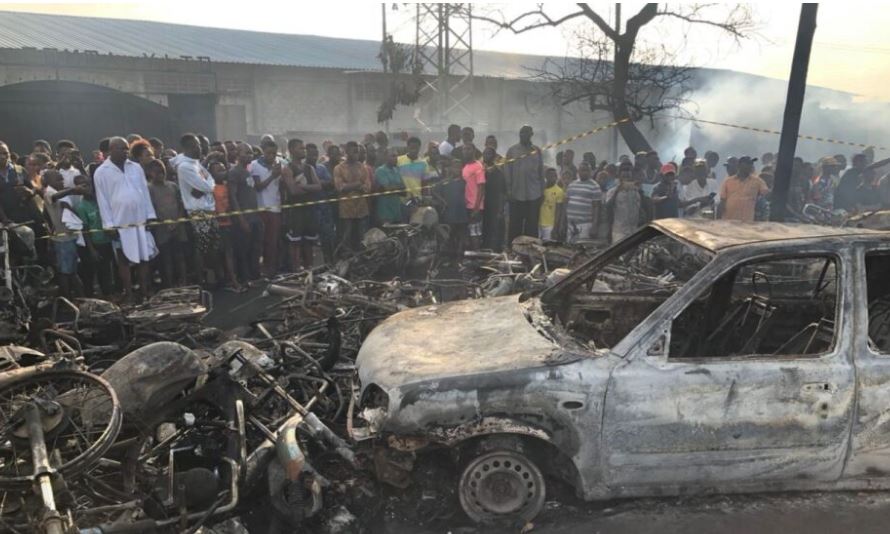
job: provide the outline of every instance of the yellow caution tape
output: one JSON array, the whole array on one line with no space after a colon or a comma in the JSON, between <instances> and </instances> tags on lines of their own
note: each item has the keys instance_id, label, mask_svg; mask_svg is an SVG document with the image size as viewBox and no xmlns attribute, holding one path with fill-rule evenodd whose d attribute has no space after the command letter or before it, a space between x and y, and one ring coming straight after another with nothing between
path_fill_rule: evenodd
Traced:
<instances>
[{"instance_id":1,"label":"yellow caution tape","mask_svg":"<svg viewBox=\"0 0 890 534\"><path fill-rule=\"evenodd\" d=\"M669 115L663 117L689 121L699 123L715 125L750 131L777 135L781 135L781 131L763 128L721 122L689 117L673 116ZM816 136L806 135L797 135L798 138L802 139L863 148L871 148L884 151L890 150L890 148L860 143L844 141Z\"/></svg>"},{"instance_id":2,"label":"yellow caution tape","mask_svg":"<svg viewBox=\"0 0 890 534\"><path fill-rule=\"evenodd\" d=\"M274 208L265 207L217 213L203 213L197 217L184 217L176 219L157 220L141 224L132 224L106 229L99 229L53 234L41 237L43 239L89 233L98 233L142 226L150 227L186 223L195 220L215 219L270 211ZM560 146L573 142L631 121L628 117L565 138L553 143L548 144L517 157L502 160L487 168L500 167ZM282 210L335 203L345 200L364 199L390 195L404 195L404 190L369 193L344 197L337 197L282 205L275 207ZM696 118L668 115L663 117L762 133L781 135L781 131ZM797 135L802 139L863 148L870 148L886 151L890 148L866 144L808 135ZM435 183L423 185L420 189L428 189L450 183L450 180L442 180Z\"/></svg>"},{"instance_id":3,"label":"yellow caution tape","mask_svg":"<svg viewBox=\"0 0 890 534\"><path fill-rule=\"evenodd\" d=\"M258 208L216 213L203 212L199 217L185 217L174 219L156 220L140 224L131 224L105 229L93 229L51 234L39 239L49 239L53 237L68 237L81 234L110 232L122 229L145 226L150 227L178 224L199 220L215 219L271 211L271 207ZM626 118L576 134L517 157L503 160L487 168L503 166L537 154L542 151L567 144L630 121ZM351 196L322 199L290 204L283 204L273 208L282 210L340 202L342 200L364 199L396 194L400 195L405 193L404 189L396 191L384 191ZM422 185L421 189L428 189L450 183L450 180L444 180L431 184Z\"/></svg>"}]
</instances>

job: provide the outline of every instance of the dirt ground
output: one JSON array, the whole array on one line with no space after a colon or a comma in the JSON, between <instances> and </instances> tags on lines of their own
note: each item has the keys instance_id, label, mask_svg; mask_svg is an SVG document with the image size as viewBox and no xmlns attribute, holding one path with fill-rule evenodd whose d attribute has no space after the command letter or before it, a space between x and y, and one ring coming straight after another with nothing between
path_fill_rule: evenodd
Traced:
<instances>
[{"instance_id":1,"label":"dirt ground","mask_svg":"<svg viewBox=\"0 0 890 534\"><path fill-rule=\"evenodd\" d=\"M594 534L619 533L623 534L716 533L727 534L854 533L858 534L887 533L890 522L890 492L853 493L839 492L834 493L766 494L738 496L721 496L675 499L645 499L614 501L606 503L589 503L548 501L545 512L526 528L526 532L541 534ZM442 523L421 528L396 521L389 521L374 528L373 532L389 534L429 534L450 532L454 534L517 533L521 528L473 528L463 522L453 525Z\"/></svg>"}]
</instances>

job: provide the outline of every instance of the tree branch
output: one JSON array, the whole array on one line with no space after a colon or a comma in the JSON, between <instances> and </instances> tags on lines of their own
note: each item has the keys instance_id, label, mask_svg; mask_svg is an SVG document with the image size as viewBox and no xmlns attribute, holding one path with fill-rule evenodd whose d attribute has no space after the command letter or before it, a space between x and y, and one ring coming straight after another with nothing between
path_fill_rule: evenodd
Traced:
<instances>
[{"instance_id":1,"label":"tree branch","mask_svg":"<svg viewBox=\"0 0 890 534\"><path fill-rule=\"evenodd\" d=\"M666 9L658 12L658 16L674 18L688 23L713 27L725 32L737 41L749 37L748 31L753 29L754 25L750 11L746 8L741 6L736 6L726 17L721 20L710 20L701 16L703 11L714 5L712 4L701 4L697 5L693 5L691 9L686 12L672 11Z\"/></svg>"},{"instance_id":2,"label":"tree branch","mask_svg":"<svg viewBox=\"0 0 890 534\"><path fill-rule=\"evenodd\" d=\"M603 18L585 3L578 3L578 5L582 11L582 13L596 25L607 37L613 41L616 41L620 36L616 29L611 27Z\"/></svg>"},{"instance_id":3,"label":"tree branch","mask_svg":"<svg viewBox=\"0 0 890 534\"><path fill-rule=\"evenodd\" d=\"M543 27L557 27L569 20L585 15L583 11L572 12L559 18L554 19L544 12L543 8L539 6L537 9L525 12L517 16L510 20L506 20L502 15L500 20L484 15L478 15L474 13L471 15L472 19L490 23L498 27L498 29L505 29L510 31L515 34L523 33L535 29ZM533 22L525 23L524 20L537 16L539 20Z\"/></svg>"},{"instance_id":4,"label":"tree branch","mask_svg":"<svg viewBox=\"0 0 890 534\"><path fill-rule=\"evenodd\" d=\"M473 13L472 17L518 34L542 27L556 27L574 19L587 19L585 35L577 35L578 45L573 52L576 57L567 57L559 63L547 59L541 67L529 70L533 73L532 79L546 83L551 98L563 106L583 104L591 111L609 110L616 118L630 117L635 121L669 110L682 113L695 73L689 65L676 65L680 51L638 40L639 32L657 18L668 17L685 22L686 31L677 37L687 38L689 29L695 25L720 29L737 42L752 36L751 30L756 30L751 8L740 3L725 12L722 4L711 3L665 6L655 3L647 3L628 19L624 31L614 27L589 3L576 3L578 10L557 18L545 13L544 3L510 19L501 10L487 14ZM621 133L630 147L649 148L645 136L632 124L622 124Z\"/></svg>"},{"instance_id":5,"label":"tree branch","mask_svg":"<svg viewBox=\"0 0 890 534\"><path fill-rule=\"evenodd\" d=\"M699 19L681 14L672 12L660 12L661 16L676 18L693 24L700 24L714 27L725 31L731 35L738 38L746 37L742 34L732 25L703 19Z\"/></svg>"}]
</instances>

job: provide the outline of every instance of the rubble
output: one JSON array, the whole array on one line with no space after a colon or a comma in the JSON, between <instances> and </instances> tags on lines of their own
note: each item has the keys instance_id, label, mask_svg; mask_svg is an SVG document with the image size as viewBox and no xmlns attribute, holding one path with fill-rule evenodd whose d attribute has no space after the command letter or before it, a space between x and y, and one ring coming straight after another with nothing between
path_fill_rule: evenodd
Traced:
<instances>
[{"instance_id":1,"label":"rubble","mask_svg":"<svg viewBox=\"0 0 890 534\"><path fill-rule=\"evenodd\" d=\"M578 263L586 251L525 240L514 254L468 252L461 258L446 258L440 245L447 240L447 229L421 208L411 224L388 227L366 234L363 251L331 266L280 276L269 283L259 301L266 306L255 320L226 332L205 326L204 319L214 309L211 295L197 286L160 291L143 305L125 306L98 299L57 298L45 275L16 278L15 290L0 300L0 334L10 344L0 348L0 428L13 432L12 445L0 446L0 526L1 530L60 532L76 526L83 533L147 532L238 533L251 531L288 532L305 523L322 532L359 532L385 512L387 498L374 478L392 465L390 484L412 486L412 467L432 480L444 475L426 465L414 467L413 440L404 440L404 452L366 450L349 438L356 356L366 335L380 322L399 311L461 299L503 295L543 288L556 277L554 269ZM455 492L421 484L417 499L425 521L454 514ZM79 431L75 438L66 422L76 413Z\"/></svg>"},{"instance_id":2,"label":"rubble","mask_svg":"<svg viewBox=\"0 0 890 534\"><path fill-rule=\"evenodd\" d=\"M607 377L627 372L610 352L674 296L688 300L694 313L674 317L670 338L639 340L640 358L677 358L691 370L671 380L697 395L714 391L696 386L718 372L693 361L705 347L732 356L765 350L793 366L794 354L819 355L834 349L833 336L852 322L832 317L853 308L837 306L838 279L852 271L835 257L797 258L750 272L744 250L780 252L817 244L839 248L844 229L779 226L727 231L669 219L656 224L579 269L596 249L523 239L514 242L512 254L472 251L457 259L440 253L435 226L390 228L367 237L361 260L276 277L250 302L252 318L224 333L204 323L214 303L200 287L163 291L142 306L122 306L94 299L51 299L40 318L21 325L22 339L0 350L0 530L14 532L79 532L93 534L132 532L363 532L388 519L421 528L443 522L457 530L470 521L535 529L538 514L559 514L570 509L551 500L560 484L584 499L609 497L624 485L600 485L589 465L578 466L575 458L591 458L589 434L601 435L616 451L624 447L623 433L596 426L632 424L640 434L652 418L636 407L656 412L674 390L614 383L606 389ZM687 282L718 270L713 261L739 266L737 301L725 313L696 315L711 299L694 299ZM848 428L825 401L852 383L819 378L781 394L814 399L821 416L814 424ZM869 304L869 340L882 350L887 339L886 296ZM673 464L663 462L625 470L626 476L657 476ZM735 398L717 393L710 400L721 423ZM856 439L877 443L883 435L874 425ZM715 323L711 334L691 343L706 318ZM647 446L683 446L661 434ZM850 234L865 242L881 234L858 230ZM873 260L872 273L883 272L884 261ZM705 436L725 431L713 422ZM740 364L728 360L723 368L735 372ZM864 461L854 467L866 473L871 464ZM418 251L434 251L416 263ZM624 395L606 404L605 394ZM790 301L784 292L804 292Z\"/></svg>"}]
</instances>

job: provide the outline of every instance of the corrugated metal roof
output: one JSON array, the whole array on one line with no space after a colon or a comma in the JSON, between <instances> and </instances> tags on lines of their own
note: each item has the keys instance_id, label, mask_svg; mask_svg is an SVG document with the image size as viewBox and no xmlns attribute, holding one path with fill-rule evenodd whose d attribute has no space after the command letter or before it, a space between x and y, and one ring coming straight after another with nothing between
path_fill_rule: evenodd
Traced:
<instances>
[{"instance_id":1,"label":"corrugated metal roof","mask_svg":"<svg viewBox=\"0 0 890 534\"><path fill-rule=\"evenodd\" d=\"M0 11L0 48L18 49L27 48L90 51L135 57L151 56L177 58L181 56L207 56L214 62L240 63L378 71L382 68L377 56L380 44L376 41L335 38L310 35L281 34L144 21L53 15ZM547 58L540 56L474 51L474 71L477 76L520 78L529 76L526 67L539 68Z\"/></svg>"}]
</instances>

